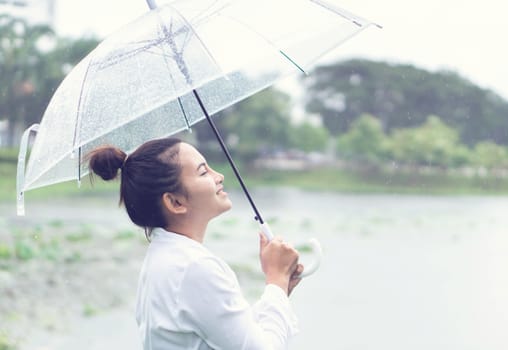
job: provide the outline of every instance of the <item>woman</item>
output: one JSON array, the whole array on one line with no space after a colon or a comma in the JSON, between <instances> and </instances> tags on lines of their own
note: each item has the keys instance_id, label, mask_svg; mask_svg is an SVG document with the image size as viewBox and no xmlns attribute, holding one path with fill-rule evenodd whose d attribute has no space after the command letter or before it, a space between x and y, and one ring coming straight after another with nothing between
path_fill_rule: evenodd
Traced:
<instances>
[{"instance_id":1,"label":"woman","mask_svg":"<svg viewBox=\"0 0 508 350\"><path fill-rule=\"evenodd\" d=\"M89 166L92 172L107 180L115 179L121 169L120 202L124 204L130 218L137 225L143 227L150 242L140 274L137 298L136 316L144 349L229 349L233 350L270 349L285 349L291 336L296 330L296 319L289 302L288 296L300 280L297 276L304 270L298 262L298 253L278 237L269 242L260 234L260 261L266 280L265 290L258 302L251 306L245 301L234 273L224 261L210 252L203 244L208 223L213 218L230 209L232 204L223 187L224 176L211 168L203 157L194 147L175 138L165 138L145 143L129 156L117 148L106 146L93 150L89 156Z\"/></svg>"}]
</instances>

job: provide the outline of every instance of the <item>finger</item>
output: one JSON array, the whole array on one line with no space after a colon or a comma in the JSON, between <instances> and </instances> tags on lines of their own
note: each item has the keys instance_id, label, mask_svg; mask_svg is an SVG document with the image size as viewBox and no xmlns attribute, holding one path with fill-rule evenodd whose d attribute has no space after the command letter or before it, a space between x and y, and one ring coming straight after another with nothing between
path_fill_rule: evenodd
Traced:
<instances>
[{"instance_id":1,"label":"finger","mask_svg":"<svg viewBox=\"0 0 508 350\"><path fill-rule=\"evenodd\" d=\"M298 265L298 257L295 257L290 263L289 267L288 265L288 270L289 276L293 276L296 273Z\"/></svg>"},{"instance_id":2,"label":"finger","mask_svg":"<svg viewBox=\"0 0 508 350\"><path fill-rule=\"evenodd\" d=\"M292 244L288 242L284 241L281 242L283 246L292 250L295 250Z\"/></svg>"},{"instance_id":3,"label":"finger","mask_svg":"<svg viewBox=\"0 0 508 350\"><path fill-rule=\"evenodd\" d=\"M298 278L291 279L289 283L289 285L292 289L293 288L298 285L301 282L302 278L300 277L296 277Z\"/></svg>"},{"instance_id":4,"label":"finger","mask_svg":"<svg viewBox=\"0 0 508 350\"><path fill-rule=\"evenodd\" d=\"M260 249L264 248L268 243L268 241L265 235L261 232L259 233L260 239Z\"/></svg>"},{"instance_id":5,"label":"finger","mask_svg":"<svg viewBox=\"0 0 508 350\"><path fill-rule=\"evenodd\" d=\"M298 279L301 274L302 274L304 270L304 266L301 264L297 264L291 274L290 280L297 279Z\"/></svg>"},{"instance_id":6,"label":"finger","mask_svg":"<svg viewBox=\"0 0 508 350\"><path fill-rule=\"evenodd\" d=\"M288 288L288 295L292 295L291 294L295 287L299 284L302 279L300 278L296 278L292 280L290 280Z\"/></svg>"},{"instance_id":7,"label":"finger","mask_svg":"<svg viewBox=\"0 0 508 350\"><path fill-rule=\"evenodd\" d=\"M277 236L275 236L272 241L277 242L282 244L284 241L282 238L283 237Z\"/></svg>"}]
</instances>

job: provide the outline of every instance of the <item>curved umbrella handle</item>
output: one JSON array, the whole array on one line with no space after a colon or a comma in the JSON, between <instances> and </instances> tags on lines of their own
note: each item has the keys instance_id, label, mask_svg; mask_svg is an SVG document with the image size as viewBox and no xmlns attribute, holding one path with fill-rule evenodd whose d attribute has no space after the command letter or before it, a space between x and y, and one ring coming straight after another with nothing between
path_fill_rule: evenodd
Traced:
<instances>
[{"instance_id":1,"label":"curved umbrella handle","mask_svg":"<svg viewBox=\"0 0 508 350\"><path fill-rule=\"evenodd\" d=\"M313 260L307 265L305 267L304 272L298 277L306 277L312 274L317 271L321 263L322 258L323 254L321 245L318 240L314 238L310 238L308 241L294 245L297 250L302 248L306 248L306 249L310 248L314 256L314 260Z\"/></svg>"},{"instance_id":2,"label":"curved umbrella handle","mask_svg":"<svg viewBox=\"0 0 508 350\"><path fill-rule=\"evenodd\" d=\"M314 238L310 238L307 242L300 243L295 246L296 249L301 248L305 248L310 247L310 249L314 255L314 259L309 265L305 266L305 271L298 277L306 277L314 273L319 267L321 263L323 252L322 254L322 249L320 244L318 240ZM261 229L266 238L270 241L274 238L274 236L267 222L262 223L264 224L260 224Z\"/></svg>"},{"instance_id":3,"label":"curved umbrella handle","mask_svg":"<svg viewBox=\"0 0 508 350\"><path fill-rule=\"evenodd\" d=\"M18 155L17 170L16 182L17 202L17 216L25 216L24 193L23 189L25 185L25 176L26 158L30 136L31 133L37 133L39 129L39 124L34 124L26 129L23 134L20 142L20 146Z\"/></svg>"}]
</instances>

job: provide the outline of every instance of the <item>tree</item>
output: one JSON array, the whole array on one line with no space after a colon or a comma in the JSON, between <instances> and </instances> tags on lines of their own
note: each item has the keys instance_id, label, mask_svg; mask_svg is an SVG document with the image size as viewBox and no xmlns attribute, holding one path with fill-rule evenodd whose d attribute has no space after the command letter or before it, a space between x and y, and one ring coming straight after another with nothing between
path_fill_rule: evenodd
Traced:
<instances>
[{"instance_id":1,"label":"tree","mask_svg":"<svg viewBox=\"0 0 508 350\"><path fill-rule=\"evenodd\" d=\"M492 142L484 141L486 142L481 142L475 145L474 149L473 149L471 158L473 165L488 168L486 169L504 168L508 167L508 149Z\"/></svg>"},{"instance_id":2,"label":"tree","mask_svg":"<svg viewBox=\"0 0 508 350\"><path fill-rule=\"evenodd\" d=\"M72 67L95 47L99 41L93 38L74 40L57 38L54 32L47 26L31 26L24 20L10 17L6 15L0 15L0 31L2 38L0 42L0 82L0 119L7 119L9 124L8 145L12 145L14 132L16 126L23 128L30 124L39 122L52 95L62 80Z\"/></svg>"},{"instance_id":3,"label":"tree","mask_svg":"<svg viewBox=\"0 0 508 350\"><path fill-rule=\"evenodd\" d=\"M79 61L95 48L98 43L97 39L91 38L76 39L58 38L54 48L42 56L39 65L39 71L44 73L39 76L35 81L37 94L32 95L30 102L27 106L25 120L25 124L37 123L41 120L43 113L56 89L64 78Z\"/></svg>"},{"instance_id":4,"label":"tree","mask_svg":"<svg viewBox=\"0 0 508 350\"><path fill-rule=\"evenodd\" d=\"M337 153L340 158L364 162L371 164L378 164L382 159L386 158L387 150L387 138L383 131L380 120L368 114L365 114L353 122L348 132L338 138L337 147Z\"/></svg>"},{"instance_id":5,"label":"tree","mask_svg":"<svg viewBox=\"0 0 508 350\"><path fill-rule=\"evenodd\" d=\"M389 146L389 150L392 158L397 161L404 164L449 167L464 165L468 162L469 152L467 148L460 143L458 132L445 124L436 116L429 116L424 124L416 128L403 128L394 130L390 137Z\"/></svg>"},{"instance_id":6,"label":"tree","mask_svg":"<svg viewBox=\"0 0 508 350\"><path fill-rule=\"evenodd\" d=\"M264 90L245 100L217 114L214 119L230 147L231 153L245 161L249 161L257 157L260 153L269 152L281 148L286 148L289 144L289 129L290 123L289 116L290 104L288 95L280 91L270 88ZM208 149L209 156L213 156L213 148L217 148L217 143L207 123L199 123L195 128L201 146Z\"/></svg>"},{"instance_id":7,"label":"tree","mask_svg":"<svg viewBox=\"0 0 508 350\"><path fill-rule=\"evenodd\" d=\"M5 15L0 15L0 31L2 40L0 42L0 79L1 83L0 88L0 119L7 119L9 127L6 143L12 147L14 130L17 124L24 126L31 99L38 95L37 84L44 72L39 68L43 53L38 49L38 44L43 39L54 38L54 33L49 27L40 25L34 26L29 26L26 21Z\"/></svg>"},{"instance_id":8,"label":"tree","mask_svg":"<svg viewBox=\"0 0 508 350\"><path fill-rule=\"evenodd\" d=\"M326 147L330 138L328 131L326 128L319 126L315 126L307 122L305 122L299 125L290 127L290 145L295 148L306 152L321 151L325 150Z\"/></svg>"},{"instance_id":9,"label":"tree","mask_svg":"<svg viewBox=\"0 0 508 350\"><path fill-rule=\"evenodd\" d=\"M428 115L439 115L449 125L457 129L463 143L471 146L480 141L489 140L502 144L508 144L508 102L491 91L480 88L453 72L442 71L438 72L429 72L410 65L400 65L362 60L350 60L329 65L317 67L313 73L303 81L307 88L308 100L306 104L307 112L320 114L324 124L334 136L346 132L353 121L361 115L366 113L376 116L381 122L384 131L389 133L392 129L414 127L424 123Z\"/></svg>"}]
</instances>

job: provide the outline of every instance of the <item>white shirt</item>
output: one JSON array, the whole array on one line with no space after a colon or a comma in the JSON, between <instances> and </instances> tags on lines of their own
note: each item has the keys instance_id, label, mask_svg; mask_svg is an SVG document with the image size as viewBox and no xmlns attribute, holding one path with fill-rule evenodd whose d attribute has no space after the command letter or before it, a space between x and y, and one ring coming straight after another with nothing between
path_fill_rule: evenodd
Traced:
<instances>
[{"instance_id":1,"label":"white shirt","mask_svg":"<svg viewBox=\"0 0 508 350\"><path fill-rule=\"evenodd\" d=\"M189 349L194 350L214 349L249 350L270 350L287 349L288 340L297 330L297 321L286 294L279 286L267 285L259 301L251 307L242 295L236 275L227 264L201 244L185 236L173 233L157 228L152 231L152 239L145 258L140 275L136 309L136 318L145 350Z\"/></svg>"}]
</instances>

